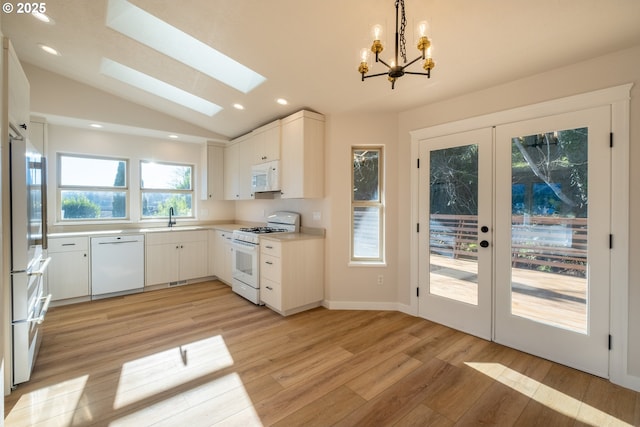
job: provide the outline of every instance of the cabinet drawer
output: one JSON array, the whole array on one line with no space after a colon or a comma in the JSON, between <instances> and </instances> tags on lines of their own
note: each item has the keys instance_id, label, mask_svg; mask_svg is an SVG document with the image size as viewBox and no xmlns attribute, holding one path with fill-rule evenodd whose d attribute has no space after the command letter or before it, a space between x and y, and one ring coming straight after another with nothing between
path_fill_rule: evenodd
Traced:
<instances>
[{"instance_id":1,"label":"cabinet drawer","mask_svg":"<svg viewBox=\"0 0 640 427\"><path fill-rule=\"evenodd\" d=\"M261 252L263 254L277 257L281 257L282 247L282 243L278 241L268 239L264 239L260 242Z\"/></svg>"},{"instance_id":2,"label":"cabinet drawer","mask_svg":"<svg viewBox=\"0 0 640 427\"><path fill-rule=\"evenodd\" d=\"M269 280L277 282L281 282L281 259L270 255L261 254L260 263L260 277L265 278Z\"/></svg>"},{"instance_id":3,"label":"cabinet drawer","mask_svg":"<svg viewBox=\"0 0 640 427\"><path fill-rule=\"evenodd\" d=\"M281 301L281 286L279 283L266 279L262 281L261 286L260 294L262 302L278 310L282 310Z\"/></svg>"},{"instance_id":4,"label":"cabinet drawer","mask_svg":"<svg viewBox=\"0 0 640 427\"><path fill-rule=\"evenodd\" d=\"M73 238L56 238L48 240L48 252L59 252L82 251L88 251L88 237L75 237Z\"/></svg>"}]
</instances>

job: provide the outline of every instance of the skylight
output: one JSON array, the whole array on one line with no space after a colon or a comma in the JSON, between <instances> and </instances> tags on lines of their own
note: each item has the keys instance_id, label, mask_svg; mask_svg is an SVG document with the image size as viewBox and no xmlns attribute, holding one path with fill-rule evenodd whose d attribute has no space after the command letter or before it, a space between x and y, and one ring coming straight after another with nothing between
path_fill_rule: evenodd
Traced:
<instances>
[{"instance_id":1,"label":"skylight","mask_svg":"<svg viewBox=\"0 0 640 427\"><path fill-rule=\"evenodd\" d=\"M204 43L143 10L125 0L109 0L106 22L107 26L143 44L191 67L243 93L248 93L266 80L263 76L212 48Z\"/></svg>"},{"instance_id":2,"label":"skylight","mask_svg":"<svg viewBox=\"0 0 640 427\"><path fill-rule=\"evenodd\" d=\"M212 116L219 112L222 108L216 104L185 91L141 72L104 57L101 63L100 70L102 74L108 76L145 91L201 113L208 116Z\"/></svg>"}]
</instances>

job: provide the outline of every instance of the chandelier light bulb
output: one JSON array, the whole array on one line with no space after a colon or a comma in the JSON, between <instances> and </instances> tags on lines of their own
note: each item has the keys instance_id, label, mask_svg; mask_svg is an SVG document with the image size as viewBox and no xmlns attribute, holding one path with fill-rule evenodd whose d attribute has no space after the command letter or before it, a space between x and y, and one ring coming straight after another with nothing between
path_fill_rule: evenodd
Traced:
<instances>
[{"instance_id":1,"label":"chandelier light bulb","mask_svg":"<svg viewBox=\"0 0 640 427\"><path fill-rule=\"evenodd\" d=\"M361 62L368 62L370 51L370 49L365 48L361 48L363 49L360 49L360 58Z\"/></svg>"},{"instance_id":2,"label":"chandelier light bulb","mask_svg":"<svg viewBox=\"0 0 640 427\"><path fill-rule=\"evenodd\" d=\"M418 37L427 37L428 35L429 29L429 25L427 21L423 21L419 22L417 30L418 30Z\"/></svg>"},{"instance_id":3,"label":"chandelier light bulb","mask_svg":"<svg viewBox=\"0 0 640 427\"><path fill-rule=\"evenodd\" d=\"M381 40L381 39L383 33L383 29L382 25L378 24L377 24L372 27L372 35L374 40Z\"/></svg>"}]
</instances>

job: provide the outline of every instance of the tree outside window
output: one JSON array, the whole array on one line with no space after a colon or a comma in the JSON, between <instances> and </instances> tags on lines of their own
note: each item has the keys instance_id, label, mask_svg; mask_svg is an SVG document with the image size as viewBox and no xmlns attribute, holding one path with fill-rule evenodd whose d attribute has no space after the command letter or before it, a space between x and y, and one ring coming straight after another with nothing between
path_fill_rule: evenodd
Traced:
<instances>
[{"instance_id":1,"label":"tree outside window","mask_svg":"<svg viewBox=\"0 0 640 427\"><path fill-rule=\"evenodd\" d=\"M352 222L351 245L351 260L358 262L368 262L379 263L384 261L383 232L384 228L383 179L382 147L352 147L352 195L351 206Z\"/></svg>"}]
</instances>

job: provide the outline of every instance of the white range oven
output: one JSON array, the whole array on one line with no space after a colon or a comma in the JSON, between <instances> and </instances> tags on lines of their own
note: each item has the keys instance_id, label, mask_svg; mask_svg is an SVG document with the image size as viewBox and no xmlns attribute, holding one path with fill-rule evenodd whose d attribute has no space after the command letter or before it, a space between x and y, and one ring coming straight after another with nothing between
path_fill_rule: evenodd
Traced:
<instances>
[{"instance_id":1,"label":"white range oven","mask_svg":"<svg viewBox=\"0 0 640 427\"><path fill-rule=\"evenodd\" d=\"M255 304L262 304L260 297L260 274L259 270L260 242L260 235L271 233L294 232L299 232L300 216L296 213L279 211L269 215L267 225L263 227L242 228L233 232L232 241L233 246L232 285L233 291Z\"/></svg>"}]
</instances>

